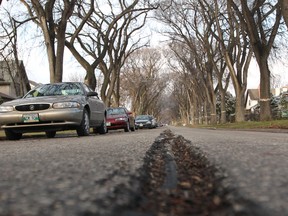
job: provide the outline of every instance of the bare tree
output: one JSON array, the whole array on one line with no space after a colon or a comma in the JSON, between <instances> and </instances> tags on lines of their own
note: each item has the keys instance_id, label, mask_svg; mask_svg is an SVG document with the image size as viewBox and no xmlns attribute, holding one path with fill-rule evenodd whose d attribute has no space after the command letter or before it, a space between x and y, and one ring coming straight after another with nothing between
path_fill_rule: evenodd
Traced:
<instances>
[{"instance_id":1,"label":"bare tree","mask_svg":"<svg viewBox=\"0 0 288 216\"><path fill-rule=\"evenodd\" d=\"M282 15L285 21L287 27L288 29L288 0L279 0L279 2L281 6Z\"/></svg>"},{"instance_id":2,"label":"bare tree","mask_svg":"<svg viewBox=\"0 0 288 216\"><path fill-rule=\"evenodd\" d=\"M203 115L205 116L205 122L208 123L208 117L207 113L202 113L202 111L207 111L206 106L207 98L206 91L202 91L205 89L205 83L203 80L202 71L197 69L197 60L195 57L195 52L191 51L190 47L182 43L173 42L169 44L170 50L170 54L172 50L172 54L165 56L168 60L168 64L170 69L174 75L173 84L174 88L172 94L176 96L175 100L179 102L179 112L181 120L186 124L197 124L202 123ZM200 58L202 57L202 53L195 47Z\"/></svg>"},{"instance_id":3,"label":"bare tree","mask_svg":"<svg viewBox=\"0 0 288 216\"><path fill-rule=\"evenodd\" d=\"M134 32L140 29L145 23L148 10L153 10L153 6L146 6L139 0L135 0L129 3L123 0L113 1L107 1L107 5L101 5L93 0L88 3L82 0L77 6L79 11L75 14L75 18L71 22L73 29L66 41L66 45L80 64L85 68L87 74L86 77L86 81L90 87L95 88L97 84L95 75L95 71L98 66L104 76L104 81L101 92L101 97L105 100L115 93L115 85L119 75L119 69L125 57L132 49L129 43ZM107 91L109 91L109 96L106 97ZM79 22L78 17L83 21ZM143 14L144 19L141 18ZM135 43L132 47L136 45Z\"/></svg>"},{"instance_id":4,"label":"bare tree","mask_svg":"<svg viewBox=\"0 0 288 216\"><path fill-rule=\"evenodd\" d=\"M210 26L213 36L219 44L221 54L219 57L224 59L230 74L236 95L236 110L235 117L237 122L245 121L245 109L244 100L245 94L247 87L247 80L248 70L252 57L253 53L249 46L249 41L244 28L238 24L239 20L233 10L229 1L228 2L220 1L212 0L214 1L201 1L200 5L204 11L206 11L205 19L207 23L213 23ZM226 93L220 87L221 93L222 91L221 97L224 101L221 102L225 104L225 97ZM222 83L220 79L218 79L219 88ZM215 66L215 70L218 71L219 66ZM227 115L224 112L222 116L223 117ZM218 31L213 31L214 28ZM224 69L226 68L220 67Z\"/></svg>"},{"instance_id":5,"label":"bare tree","mask_svg":"<svg viewBox=\"0 0 288 216\"><path fill-rule=\"evenodd\" d=\"M201 71L202 75L203 90L205 93L205 109L211 118L211 123L216 123L217 119L216 112L216 90L214 80L217 63L215 59L216 53L220 51L216 49L215 40L212 36L212 33L210 28L211 22L205 22L204 14L198 2L194 1L178 1L176 0L171 2L165 1L162 4L162 12L160 9L156 16L161 21L169 28L165 33L166 35L170 37L172 41L178 41L186 45L189 49L189 53L193 54L194 69L196 67L198 71ZM218 71L219 75L224 73Z\"/></svg>"},{"instance_id":6,"label":"bare tree","mask_svg":"<svg viewBox=\"0 0 288 216\"><path fill-rule=\"evenodd\" d=\"M268 64L268 59L276 37L280 25L281 15L281 8L279 2L275 1L251 1L241 0L239 6L234 0L229 0L234 10L237 14L240 19L241 24L247 33L252 48L257 62L260 69L260 120L271 120L272 116L271 114L270 99L270 79L271 73Z\"/></svg>"},{"instance_id":7,"label":"bare tree","mask_svg":"<svg viewBox=\"0 0 288 216\"><path fill-rule=\"evenodd\" d=\"M33 17L33 22L37 24L41 29L43 34L44 40L46 47L49 65L50 75L50 82L61 82L63 75L63 63L65 43L65 36L67 24L68 20L72 14L77 0L63 0L65 1L57 0L48 0L44 2L39 0L30 0L32 1L24 0L19 1L26 7L29 14L32 19Z\"/></svg>"},{"instance_id":8,"label":"bare tree","mask_svg":"<svg viewBox=\"0 0 288 216\"><path fill-rule=\"evenodd\" d=\"M117 28L113 30L113 32L109 38L110 43L107 49L107 53L106 58L101 61L99 68L104 76L104 80L101 91L101 96L109 107L113 102L115 106L119 106L120 102L120 71L127 58L134 52L148 45L148 42L142 40L146 38L142 36L139 31L143 28L146 23L147 17L150 10L154 9L154 7L139 7L139 5L137 9L136 6L134 9L124 14L123 15L119 23ZM120 4L122 12L126 9L124 4Z\"/></svg>"},{"instance_id":9,"label":"bare tree","mask_svg":"<svg viewBox=\"0 0 288 216\"><path fill-rule=\"evenodd\" d=\"M162 60L161 53L155 49L149 48L143 48L136 51L128 57L122 69L121 78L122 81L121 90L122 95L126 95L126 100L130 102L132 108L131 109L134 113L141 114L151 114L157 116L160 112L159 99L164 92L168 79L166 74L161 73L162 64Z\"/></svg>"},{"instance_id":10,"label":"bare tree","mask_svg":"<svg viewBox=\"0 0 288 216\"><path fill-rule=\"evenodd\" d=\"M2 59L5 64L6 70L8 73L15 89L16 96L22 96L31 89L29 82L23 62L19 59L18 48L18 34L19 36L18 30L21 26L31 19L27 19L20 22L15 20L7 10L5 10L5 14L6 20L0 20L1 31L0 32L0 59Z\"/></svg>"}]
</instances>

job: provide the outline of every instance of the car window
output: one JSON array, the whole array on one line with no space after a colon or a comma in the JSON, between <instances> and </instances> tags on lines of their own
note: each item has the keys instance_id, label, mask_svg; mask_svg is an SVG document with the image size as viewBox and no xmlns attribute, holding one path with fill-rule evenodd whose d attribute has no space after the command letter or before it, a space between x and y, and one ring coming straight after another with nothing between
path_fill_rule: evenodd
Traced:
<instances>
[{"instance_id":1,"label":"car window","mask_svg":"<svg viewBox=\"0 0 288 216\"><path fill-rule=\"evenodd\" d=\"M122 108L110 108L107 110L107 114L110 115L114 115L125 114L125 110Z\"/></svg>"},{"instance_id":2,"label":"car window","mask_svg":"<svg viewBox=\"0 0 288 216\"><path fill-rule=\"evenodd\" d=\"M149 119L149 116L145 115L140 115L142 116L138 116L137 115L136 120L145 120Z\"/></svg>"},{"instance_id":3,"label":"car window","mask_svg":"<svg viewBox=\"0 0 288 216\"><path fill-rule=\"evenodd\" d=\"M48 84L42 85L30 91L24 96L25 98L34 97L50 96L71 95L83 95L83 90L82 90L80 85L76 83L63 83L59 84Z\"/></svg>"}]
</instances>

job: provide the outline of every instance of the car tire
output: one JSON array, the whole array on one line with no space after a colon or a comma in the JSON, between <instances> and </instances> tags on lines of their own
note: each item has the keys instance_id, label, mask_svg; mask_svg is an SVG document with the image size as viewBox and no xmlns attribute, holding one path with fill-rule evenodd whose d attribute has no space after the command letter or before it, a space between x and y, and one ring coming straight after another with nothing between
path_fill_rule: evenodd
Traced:
<instances>
[{"instance_id":1,"label":"car tire","mask_svg":"<svg viewBox=\"0 0 288 216\"><path fill-rule=\"evenodd\" d=\"M83 112L83 117L80 125L77 129L76 131L77 131L78 136L88 136L90 133L90 121L88 112L85 108Z\"/></svg>"},{"instance_id":2,"label":"car tire","mask_svg":"<svg viewBox=\"0 0 288 216\"><path fill-rule=\"evenodd\" d=\"M104 117L104 119L101 125L101 126L98 127L93 129L93 132L96 133L102 134L106 134L108 131L106 124L106 117Z\"/></svg>"},{"instance_id":3,"label":"car tire","mask_svg":"<svg viewBox=\"0 0 288 216\"><path fill-rule=\"evenodd\" d=\"M5 129L5 134L7 139L10 140L20 140L22 137L22 133L16 133L11 130L7 129Z\"/></svg>"},{"instance_id":4,"label":"car tire","mask_svg":"<svg viewBox=\"0 0 288 216\"><path fill-rule=\"evenodd\" d=\"M136 129L135 126L135 125L134 123L132 127L130 127L130 128L133 133Z\"/></svg>"},{"instance_id":5,"label":"car tire","mask_svg":"<svg viewBox=\"0 0 288 216\"><path fill-rule=\"evenodd\" d=\"M125 132L129 132L130 130L130 124L131 123L127 122L126 127L124 129Z\"/></svg>"},{"instance_id":6,"label":"car tire","mask_svg":"<svg viewBox=\"0 0 288 216\"><path fill-rule=\"evenodd\" d=\"M46 131L45 133L47 138L54 138L56 134L56 131Z\"/></svg>"}]
</instances>

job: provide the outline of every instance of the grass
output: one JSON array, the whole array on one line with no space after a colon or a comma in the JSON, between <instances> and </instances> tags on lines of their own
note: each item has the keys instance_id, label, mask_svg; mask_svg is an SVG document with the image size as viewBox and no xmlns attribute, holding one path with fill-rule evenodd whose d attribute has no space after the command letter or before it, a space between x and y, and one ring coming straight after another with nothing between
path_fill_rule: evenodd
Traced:
<instances>
[{"instance_id":1,"label":"grass","mask_svg":"<svg viewBox=\"0 0 288 216\"><path fill-rule=\"evenodd\" d=\"M213 128L232 129L288 129L288 120L284 119L286 120L281 120L263 121L250 121L235 123L231 123L212 125L198 125L195 127L204 128L209 128L213 127ZM194 127L196 126L191 126Z\"/></svg>"}]
</instances>

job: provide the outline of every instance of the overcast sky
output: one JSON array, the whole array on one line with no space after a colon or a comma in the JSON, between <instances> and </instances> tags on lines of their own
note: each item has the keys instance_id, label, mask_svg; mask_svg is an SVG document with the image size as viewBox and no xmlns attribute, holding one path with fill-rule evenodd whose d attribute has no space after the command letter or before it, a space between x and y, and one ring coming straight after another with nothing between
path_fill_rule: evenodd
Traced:
<instances>
[{"instance_id":1,"label":"overcast sky","mask_svg":"<svg viewBox=\"0 0 288 216\"><path fill-rule=\"evenodd\" d=\"M42 40L42 37L33 39L29 38L29 32L33 32L37 31L35 27L31 27L24 32L24 34L27 38L21 40L22 44L20 48L20 58L22 58L24 62L29 79L41 83L46 83L50 81L49 68L46 54L46 50L44 46L40 46L40 42L36 42ZM63 81L69 80L70 74L77 74L84 77L85 75L85 71L74 58L70 53L68 49L67 51L66 49L64 59L64 68ZM288 62L284 56L284 60L280 60L276 63L269 66L272 73L277 75L281 77L281 86L288 85L288 76L287 72ZM259 85L260 79L258 66L255 60L250 66L250 70L248 78L248 88L257 88ZM164 46L159 42L165 41L165 37L156 32L159 31L159 24L153 22L150 28L148 27L146 28L149 33L152 32L151 41L151 47L160 46ZM14 1L9 1L3 0L1 7L5 7L5 5L10 4ZM5 17L0 17L0 19L5 19Z\"/></svg>"}]
</instances>

